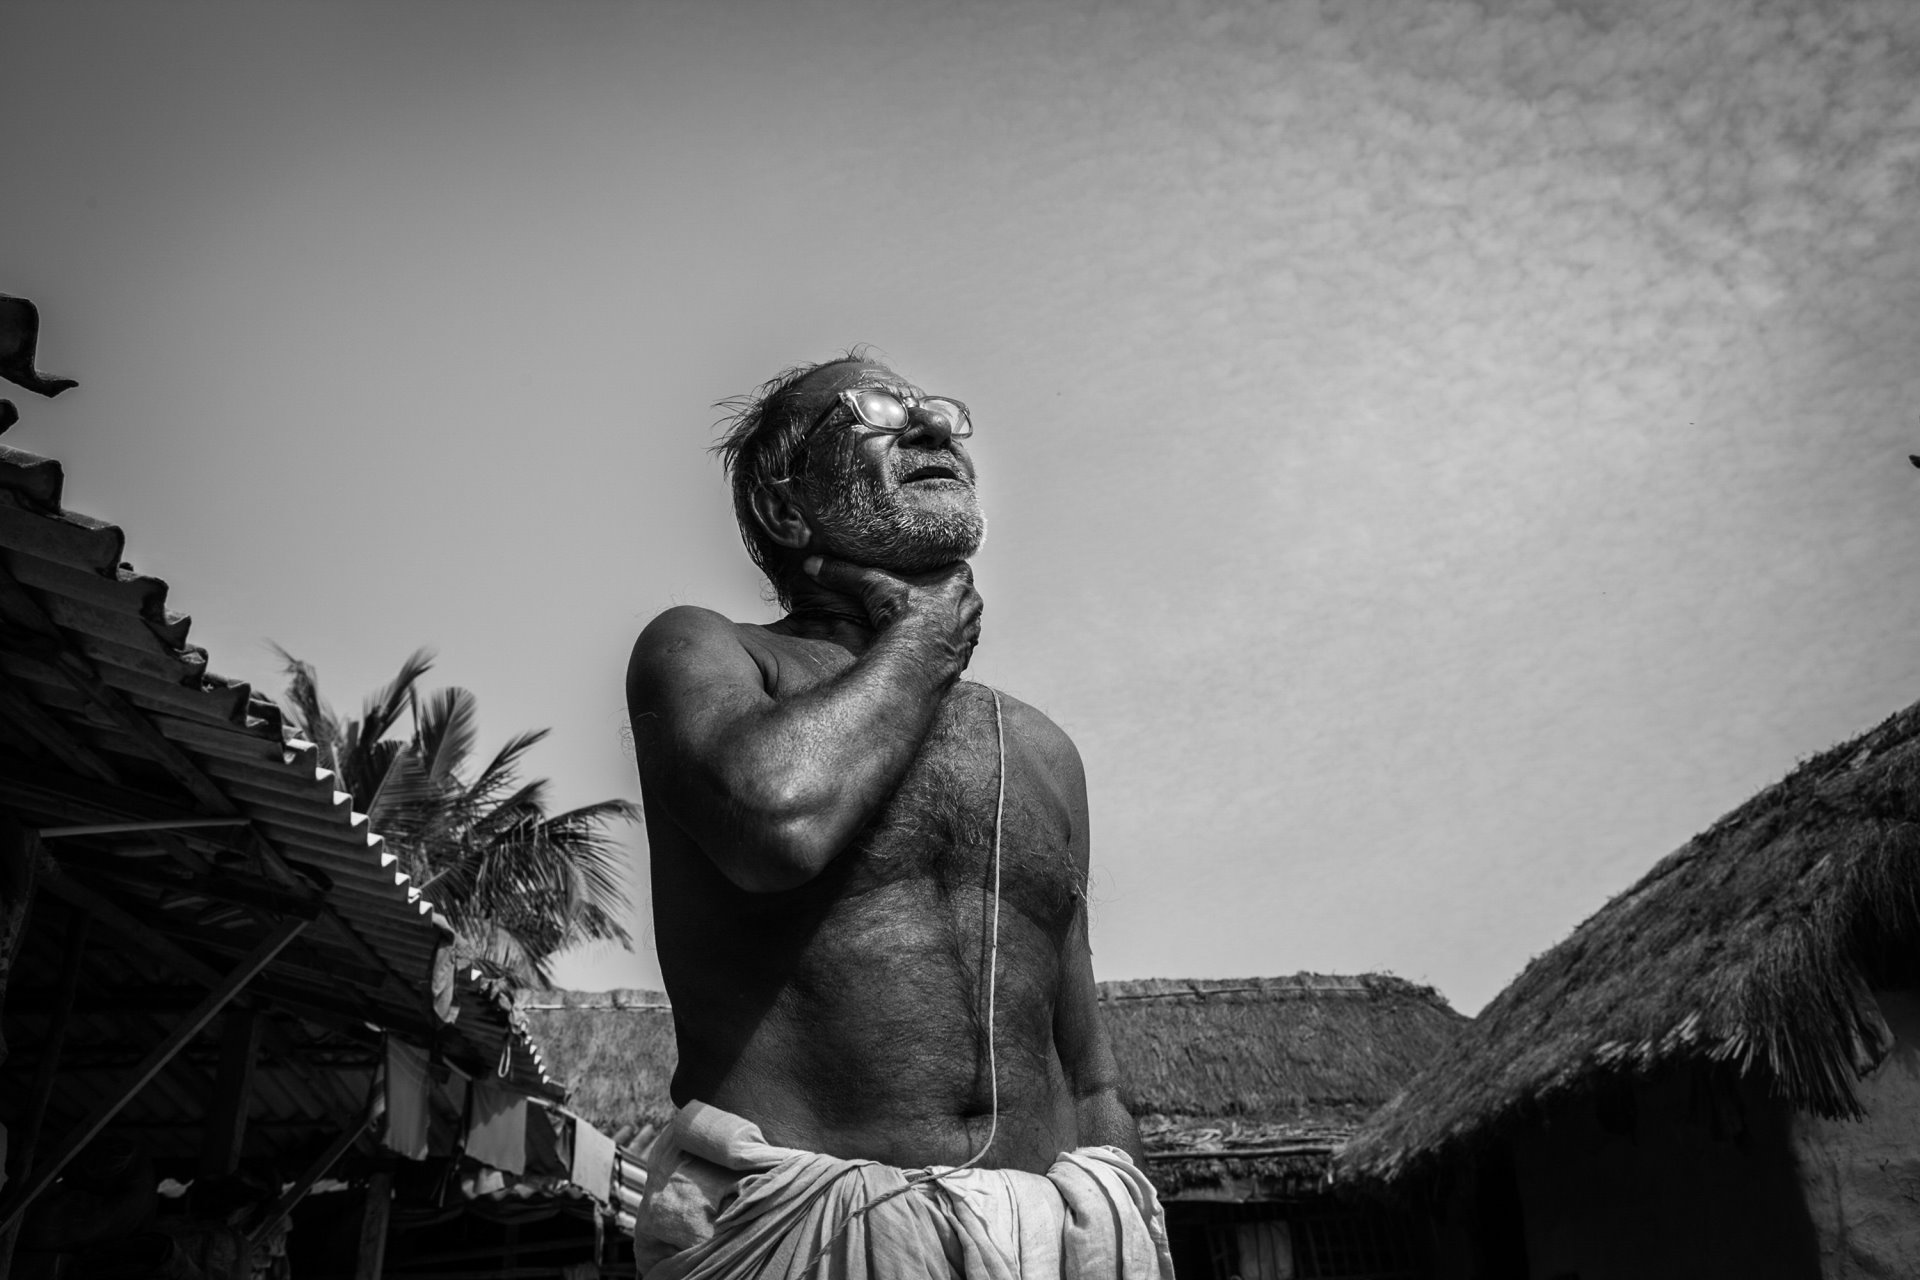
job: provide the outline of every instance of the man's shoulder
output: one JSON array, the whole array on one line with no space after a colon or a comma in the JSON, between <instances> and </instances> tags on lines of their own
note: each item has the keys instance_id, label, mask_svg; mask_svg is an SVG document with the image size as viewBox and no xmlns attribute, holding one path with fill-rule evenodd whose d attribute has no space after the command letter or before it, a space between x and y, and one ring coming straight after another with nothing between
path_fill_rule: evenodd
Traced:
<instances>
[{"instance_id":1,"label":"man's shoulder","mask_svg":"<svg viewBox=\"0 0 1920 1280\"><path fill-rule=\"evenodd\" d=\"M1070 735L1046 713L1034 706L1002 690L997 690L1007 729L1052 764L1079 774L1082 768L1079 752Z\"/></svg>"},{"instance_id":2,"label":"man's shoulder","mask_svg":"<svg viewBox=\"0 0 1920 1280\"><path fill-rule=\"evenodd\" d=\"M636 639L629 663L629 682L665 676L674 671L747 656L745 632L758 629L736 622L711 609L693 605L674 605L652 619Z\"/></svg>"},{"instance_id":3,"label":"man's shoulder","mask_svg":"<svg viewBox=\"0 0 1920 1280\"><path fill-rule=\"evenodd\" d=\"M633 657L636 664L666 656L690 646L705 646L736 637L736 624L717 611L694 605L675 605L658 614L643 628L635 642Z\"/></svg>"},{"instance_id":4,"label":"man's shoulder","mask_svg":"<svg viewBox=\"0 0 1920 1280\"><path fill-rule=\"evenodd\" d=\"M637 642L639 646L670 644L719 637L736 637L742 625L711 609L696 605L683 604L670 607L654 617L642 631Z\"/></svg>"},{"instance_id":5,"label":"man's shoulder","mask_svg":"<svg viewBox=\"0 0 1920 1280\"><path fill-rule=\"evenodd\" d=\"M793 646L795 642L776 627L733 620L714 610L696 605L675 605L658 614L641 632L633 648L635 661L669 656L685 650L742 649L752 652Z\"/></svg>"},{"instance_id":6,"label":"man's shoulder","mask_svg":"<svg viewBox=\"0 0 1920 1280\"><path fill-rule=\"evenodd\" d=\"M735 621L716 611L696 605L676 605L660 613L642 630L634 645L628 668L629 691L658 681L704 683L708 677L771 679L797 641L766 625Z\"/></svg>"}]
</instances>

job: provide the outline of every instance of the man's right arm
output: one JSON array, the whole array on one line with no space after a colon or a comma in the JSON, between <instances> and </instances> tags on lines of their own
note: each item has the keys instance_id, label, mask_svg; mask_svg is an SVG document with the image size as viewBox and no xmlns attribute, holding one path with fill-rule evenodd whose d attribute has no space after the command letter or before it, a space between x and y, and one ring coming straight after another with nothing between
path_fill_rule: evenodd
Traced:
<instances>
[{"instance_id":1,"label":"man's right arm","mask_svg":"<svg viewBox=\"0 0 1920 1280\"><path fill-rule=\"evenodd\" d=\"M819 569L819 580L862 601L877 631L871 644L846 671L810 690L775 700L733 623L708 610L685 606L666 611L646 628L636 645L628 674L629 708L643 777L653 799L735 885L757 893L794 888L811 880L837 856L893 791L925 738L940 700L968 662L981 610L965 564L909 579L829 561Z\"/></svg>"}]
</instances>

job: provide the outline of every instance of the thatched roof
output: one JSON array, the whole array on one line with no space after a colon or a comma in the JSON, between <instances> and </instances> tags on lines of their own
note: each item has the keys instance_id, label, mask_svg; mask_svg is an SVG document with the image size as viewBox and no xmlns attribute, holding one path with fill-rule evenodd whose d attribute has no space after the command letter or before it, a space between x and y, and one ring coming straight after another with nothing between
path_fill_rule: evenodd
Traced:
<instances>
[{"instance_id":1,"label":"thatched roof","mask_svg":"<svg viewBox=\"0 0 1920 1280\"><path fill-rule=\"evenodd\" d=\"M1389 976L1337 977L1304 974L1283 978L1111 982L1100 985L1102 1004L1121 1069L1123 1100L1139 1121L1153 1163L1178 1162L1181 1183L1216 1178L1223 1172L1300 1172L1317 1181L1333 1148L1454 1036L1464 1020L1433 991ZM659 992L620 991L603 993L551 992L528 997L521 1009L553 1075L570 1088L569 1107L624 1142L664 1121L672 1111L667 1092L675 1059L672 1013Z\"/></svg>"},{"instance_id":2,"label":"thatched roof","mask_svg":"<svg viewBox=\"0 0 1920 1280\"><path fill-rule=\"evenodd\" d=\"M1123 1101L1138 1120L1150 1161L1164 1192L1242 1175L1311 1185L1321 1179L1332 1151L1456 1035L1465 1021L1434 990L1387 975L1347 977L1301 974L1290 977L1230 980L1150 980L1101 984L1102 1006L1120 1069Z\"/></svg>"},{"instance_id":3,"label":"thatched roof","mask_svg":"<svg viewBox=\"0 0 1920 1280\"><path fill-rule=\"evenodd\" d=\"M1468 1140L1485 1136L1545 1101L1606 1079L1642 1075L1684 1062L1705 1063L1763 1081L1790 1105L1827 1117L1858 1114L1854 1082L1886 1052L1891 1038L1868 987L1911 983L1920 910L1920 705L1900 712L1863 736L1813 758L1669 856L1526 968L1408 1088L1369 1122L1339 1160L1343 1178L1390 1181Z\"/></svg>"},{"instance_id":4,"label":"thatched roof","mask_svg":"<svg viewBox=\"0 0 1920 1280\"><path fill-rule=\"evenodd\" d=\"M624 1145L661 1126L674 1111L668 1092L677 1059L672 1013L664 993L640 990L618 990L606 992L549 991L525 995L520 1006L530 1035L540 1047L549 1073L569 1090L568 1107Z\"/></svg>"}]
</instances>

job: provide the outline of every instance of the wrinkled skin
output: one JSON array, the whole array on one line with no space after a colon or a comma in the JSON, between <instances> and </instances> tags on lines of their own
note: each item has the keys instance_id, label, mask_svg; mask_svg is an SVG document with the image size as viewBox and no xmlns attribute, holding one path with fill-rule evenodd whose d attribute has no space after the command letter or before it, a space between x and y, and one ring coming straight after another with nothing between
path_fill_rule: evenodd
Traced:
<instances>
[{"instance_id":1,"label":"wrinkled skin","mask_svg":"<svg viewBox=\"0 0 1920 1280\"><path fill-rule=\"evenodd\" d=\"M982 535L971 458L933 419L919 415L897 436L828 418L803 478L765 496L757 516L801 566L788 616L769 626L744 625L687 605L666 611L642 632L629 671L629 694L651 850L656 945L676 1016L680 1055L674 1101L702 1100L755 1120L771 1142L904 1167L963 1163L988 1140L997 1089L998 1125L982 1165L1041 1172L1072 1147L1111 1143L1141 1159L1134 1126L1115 1096L1114 1061L1096 1009L1087 931L1088 819L1084 773L1072 741L1039 711L1002 694L1006 792L1001 830L997 976L990 1071L987 1021L999 752L992 692L960 678L979 638L982 606L966 562ZM848 385L908 386L877 364L818 369L800 387L811 412Z\"/></svg>"}]
</instances>

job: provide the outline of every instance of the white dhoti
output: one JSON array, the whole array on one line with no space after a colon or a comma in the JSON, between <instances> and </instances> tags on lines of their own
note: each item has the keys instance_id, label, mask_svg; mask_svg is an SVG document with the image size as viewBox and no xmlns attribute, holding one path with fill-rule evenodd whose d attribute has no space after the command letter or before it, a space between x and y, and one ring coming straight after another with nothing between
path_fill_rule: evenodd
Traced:
<instances>
[{"instance_id":1,"label":"white dhoti","mask_svg":"<svg viewBox=\"0 0 1920 1280\"><path fill-rule=\"evenodd\" d=\"M768 1144L756 1124L697 1101L680 1110L649 1151L647 1188L636 1226L636 1259L644 1280L1077 1280L1174 1280L1164 1221L1153 1187L1122 1150L1094 1146L1064 1153L1045 1174L969 1168L926 1180L941 1167L915 1171Z\"/></svg>"}]
</instances>

